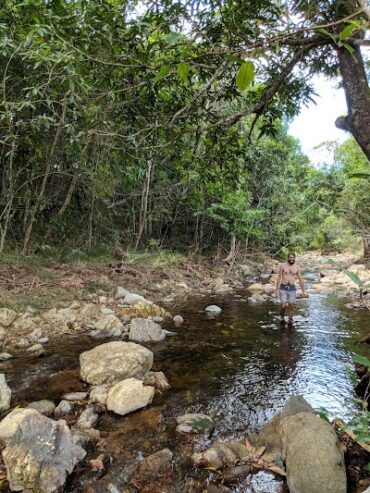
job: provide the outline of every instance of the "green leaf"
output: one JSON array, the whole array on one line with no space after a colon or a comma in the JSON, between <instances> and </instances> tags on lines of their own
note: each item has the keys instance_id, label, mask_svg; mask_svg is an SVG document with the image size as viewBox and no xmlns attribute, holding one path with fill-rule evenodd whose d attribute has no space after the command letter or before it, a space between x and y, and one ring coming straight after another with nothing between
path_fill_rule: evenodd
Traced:
<instances>
[{"instance_id":1,"label":"green leaf","mask_svg":"<svg viewBox=\"0 0 370 493\"><path fill-rule=\"evenodd\" d=\"M159 71L156 75L154 79L154 83L158 82L161 79L168 74L171 70L171 66L165 65L166 66L162 66Z\"/></svg>"},{"instance_id":2,"label":"green leaf","mask_svg":"<svg viewBox=\"0 0 370 493\"><path fill-rule=\"evenodd\" d=\"M166 37L166 43L168 44L172 44L180 40L183 36L181 33L177 32L170 32Z\"/></svg>"},{"instance_id":3,"label":"green leaf","mask_svg":"<svg viewBox=\"0 0 370 493\"><path fill-rule=\"evenodd\" d=\"M189 79L188 78L190 70L190 65L187 63L180 63L177 67L177 72L179 79L185 82Z\"/></svg>"},{"instance_id":4,"label":"green leaf","mask_svg":"<svg viewBox=\"0 0 370 493\"><path fill-rule=\"evenodd\" d=\"M356 51L355 50L353 47L354 46L349 45L348 43L344 43L343 45L351 55L352 54Z\"/></svg>"},{"instance_id":5,"label":"green leaf","mask_svg":"<svg viewBox=\"0 0 370 493\"><path fill-rule=\"evenodd\" d=\"M242 91L244 91L250 86L254 79L255 75L254 65L252 62L248 61L242 64L240 68L236 77L236 83L238 88Z\"/></svg>"},{"instance_id":6,"label":"green leaf","mask_svg":"<svg viewBox=\"0 0 370 493\"><path fill-rule=\"evenodd\" d=\"M355 354L353 358L354 362L358 363L359 364L367 367L370 368L370 360L367 358L363 356Z\"/></svg>"},{"instance_id":7,"label":"green leaf","mask_svg":"<svg viewBox=\"0 0 370 493\"><path fill-rule=\"evenodd\" d=\"M349 24L339 33L339 40L343 41L344 40L350 37L357 28L355 25Z\"/></svg>"}]
</instances>

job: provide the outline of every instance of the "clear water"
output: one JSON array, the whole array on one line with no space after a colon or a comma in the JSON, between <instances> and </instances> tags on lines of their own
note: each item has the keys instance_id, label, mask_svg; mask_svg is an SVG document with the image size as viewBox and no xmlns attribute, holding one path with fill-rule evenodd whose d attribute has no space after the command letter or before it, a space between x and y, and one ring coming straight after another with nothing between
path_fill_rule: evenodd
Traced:
<instances>
[{"instance_id":1,"label":"clear water","mask_svg":"<svg viewBox=\"0 0 370 493\"><path fill-rule=\"evenodd\" d=\"M172 387L169 391L157 395L149 408L124 417L108 414L102 415L97 426L106 440L106 449L113 459L113 469L102 481L126 477L139 458L166 447L173 449L178 464L173 492L185 491L182 486L185 477L193 474L190 464L179 457L193 452L194 442L189 444L175 432L175 417L188 412L206 412L217 422L214 439L239 438L257 430L282 408L291 394L302 394L313 407L326 409L330 417L350 418L354 411L353 386L345 370L351 363L353 352L370 355L367 347L357 342L370 331L370 316L369 312L347 309L344 302L314 295L307 300L298 300L294 327L283 326L279 323L277 301L254 306L246 302L246 292L226 297L194 296L171 308L172 313L182 314L186 322L175 330L172 324L167 327L177 332L176 336L168 337L165 342L150 346L155 355L154 369L165 373ZM65 392L86 389L85 384L78 379L78 354L100 343L85 336L50 342L49 356L36 360L19 355L16 360L2 364L13 393L14 404L25 404L33 400L48 398L57 402ZM70 479L68 491L82 491L87 479L82 475ZM223 309L219 316L206 315L204 308L210 304L217 304ZM201 440L195 447L202 448L211 442ZM273 491L270 478L270 485L257 491ZM239 486L234 491L253 491Z\"/></svg>"}]
</instances>

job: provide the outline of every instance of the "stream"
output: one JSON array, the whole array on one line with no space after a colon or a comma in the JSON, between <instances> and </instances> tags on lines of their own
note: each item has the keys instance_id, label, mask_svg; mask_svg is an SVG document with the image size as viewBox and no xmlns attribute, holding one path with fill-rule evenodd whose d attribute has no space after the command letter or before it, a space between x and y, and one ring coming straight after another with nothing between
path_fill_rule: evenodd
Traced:
<instances>
[{"instance_id":1,"label":"stream","mask_svg":"<svg viewBox=\"0 0 370 493\"><path fill-rule=\"evenodd\" d=\"M121 417L108 413L101 415L97 427L106 441L106 447L112 459L112 467L105 478L106 484L113 478L119 485L139 459L166 447L181 455L187 447L193 447L194 443L179 436L175 431L175 417L190 412L202 412L209 415L217 424L212 440L198 441L197 447L209 446L214 440L240 439L256 431L282 408L290 395L301 394L315 409L324 408L330 417L349 419L355 410L353 386L344 368L350 366L352 353L366 350L357 342L369 332L369 313L346 308L343 300L313 294L308 300L298 300L294 326L282 326L278 321L278 301L252 305L246 301L246 292L241 290L238 294L226 296L193 296L169 308L171 312L181 314L186 321L175 330L172 324L163 327L178 332L161 343L150 346L155 355L153 370L164 372L171 385L171 390L157 395L149 408ZM84 336L52 340L48 346L48 356L35 360L20 354L18 358L2 365L13 393L13 403L22 405L38 399L50 399L57 403L65 392L84 390L88 388L78 377L78 357L80 353L101 343ZM281 481L266 473L258 473L262 486L240 486L232 491L263 493L282 491ZM192 476L193 472L188 463L180 460L174 470L179 483L173 485L173 493L184 491L184 478ZM75 472L67 483L66 491L75 492L82 491L89 478ZM203 309L210 304L218 304L223 312L216 316L207 315Z\"/></svg>"}]
</instances>

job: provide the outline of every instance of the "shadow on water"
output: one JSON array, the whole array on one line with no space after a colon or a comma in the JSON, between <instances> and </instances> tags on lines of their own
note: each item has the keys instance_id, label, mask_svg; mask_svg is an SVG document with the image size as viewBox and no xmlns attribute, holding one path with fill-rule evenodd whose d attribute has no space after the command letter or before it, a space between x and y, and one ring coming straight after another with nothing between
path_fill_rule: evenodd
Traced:
<instances>
[{"instance_id":1,"label":"shadow on water","mask_svg":"<svg viewBox=\"0 0 370 493\"><path fill-rule=\"evenodd\" d=\"M180 313L185 319L184 324L176 329L177 335L151 347L155 355L154 370L163 370L173 387L168 392L156 395L151 407L124 417L109 414L102 415L97 427L106 439L108 451L113 458L113 464L125 464L126 474L138 459L167 446L176 454L183 447L191 447L175 433L175 417L186 412L206 412L216 421L215 438L222 440L229 436L240 438L257 430L283 406L291 394L302 394L314 408L324 407L331 416L351 417L354 409L352 385L344 367L351 364L351 353L358 350L358 340L369 331L367 313L345 309L343 302L333 301L314 295L308 300L298 301L294 326L280 325L278 318L278 304L273 302L257 305L247 304L245 293L239 293L243 296L217 297L193 296L170 310L174 313ZM87 389L78 377L78 354L98 344L85 336L52 342L49 347L49 355L38 360L21 357L2 366L14 395L14 404L24 404L37 399L48 398L57 402L65 392ZM203 309L209 304L218 304L223 310L219 316L208 316ZM77 478L68 491L83 491ZM211 442L207 440L197 445L201 448ZM178 475L184 474L179 465Z\"/></svg>"}]
</instances>

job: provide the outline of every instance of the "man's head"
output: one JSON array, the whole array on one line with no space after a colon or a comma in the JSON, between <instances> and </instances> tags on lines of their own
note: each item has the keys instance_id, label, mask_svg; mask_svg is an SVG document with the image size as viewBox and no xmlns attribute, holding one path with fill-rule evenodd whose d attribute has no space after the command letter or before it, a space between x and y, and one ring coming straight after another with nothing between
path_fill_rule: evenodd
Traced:
<instances>
[{"instance_id":1,"label":"man's head","mask_svg":"<svg viewBox=\"0 0 370 493\"><path fill-rule=\"evenodd\" d=\"M291 266L292 265L295 263L296 255L294 252L290 252L288 255L288 262Z\"/></svg>"}]
</instances>

